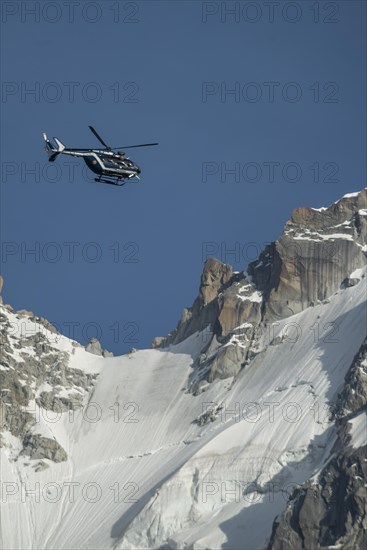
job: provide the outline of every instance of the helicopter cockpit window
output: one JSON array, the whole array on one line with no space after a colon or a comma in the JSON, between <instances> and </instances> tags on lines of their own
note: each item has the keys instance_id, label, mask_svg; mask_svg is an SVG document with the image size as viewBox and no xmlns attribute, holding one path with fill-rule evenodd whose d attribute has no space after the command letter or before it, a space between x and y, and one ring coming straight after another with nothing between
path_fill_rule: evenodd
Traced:
<instances>
[{"instance_id":1,"label":"helicopter cockpit window","mask_svg":"<svg viewBox=\"0 0 367 550\"><path fill-rule=\"evenodd\" d=\"M103 161L106 168L116 168L116 163L112 160L114 159L106 159L106 157Z\"/></svg>"},{"instance_id":2,"label":"helicopter cockpit window","mask_svg":"<svg viewBox=\"0 0 367 550\"><path fill-rule=\"evenodd\" d=\"M127 160L123 160L122 162L121 160L121 165L127 167L132 167L133 165L133 163L131 161Z\"/></svg>"}]
</instances>

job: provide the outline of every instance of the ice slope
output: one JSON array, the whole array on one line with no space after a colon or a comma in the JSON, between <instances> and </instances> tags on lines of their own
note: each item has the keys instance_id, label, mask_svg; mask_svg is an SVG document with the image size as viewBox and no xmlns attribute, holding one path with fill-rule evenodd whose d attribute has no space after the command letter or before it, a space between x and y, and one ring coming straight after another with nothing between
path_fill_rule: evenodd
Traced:
<instances>
[{"instance_id":1,"label":"ice slope","mask_svg":"<svg viewBox=\"0 0 367 550\"><path fill-rule=\"evenodd\" d=\"M289 339L297 340L294 333L298 329L298 340L293 343L285 340L279 346L267 346L248 367L243 370L236 384L226 399L226 412L239 408L241 414L233 420L222 418L210 440L201 447L180 470L162 486L157 497L153 499L131 526L121 544L122 548L149 546L151 542L145 526L151 525L156 534L152 541L159 544L169 537L171 546L195 543L195 547L217 547L246 549L263 548L270 534L273 519L285 506L287 494L294 485L308 479L328 456L335 434L329 419L329 406L342 386L344 377L366 333L366 284L364 279L356 287L337 293L327 304L314 307L281 322L274 330L275 337L288 328ZM170 507L173 503L177 511L173 518ZM191 491L187 486L191 479ZM251 507L251 494L254 501Z\"/></svg>"},{"instance_id":2,"label":"ice slope","mask_svg":"<svg viewBox=\"0 0 367 550\"><path fill-rule=\"evenodd\" d=\"M354 448L358 448L367 445L367 412L363 412L354 418L350 420L352 426L351 431L351 443Z\"/></svg>"},{"instance_id":3,"label":"ice slope","mask_svg":"<svg viewBox=\"0 0 367 550\"><path fill-rule=\"evenodd\" d=\"M327 458L335 434L329 418L329 406L342 386L344 377L365 335L366 278L362 278L356 286L340 291L326 302L266 328L257 355L235 380L217 380L197 397L186 391L193 361L206 341L204 334L196 334L180 344L164 350L144 350L124 357L106 358L94 356L78 347L72 355L70 341L62 337L56 345L70 353L70 366L100 374L82 410L64 414L53 423L41 413L35 430L56 438L68 453L68 461L56 464L48 460L49 469L37 472L28 465L31 461L24 456L15 460L17 441L7 434L8 447L2 449L1 471L3 482L8 484L0 502L4 548L157 548L169 541L170 547L192 544L197 548L264 548L274 517L285 507L287 492L293 484L304 482ZM194 422L205 409L208 401L223 405L216 421L201 426ZM269 345L273 338L283 333L283 341L277 345ZM34 492L27 495L25 488Z\"/></svg>"}]
</instances>

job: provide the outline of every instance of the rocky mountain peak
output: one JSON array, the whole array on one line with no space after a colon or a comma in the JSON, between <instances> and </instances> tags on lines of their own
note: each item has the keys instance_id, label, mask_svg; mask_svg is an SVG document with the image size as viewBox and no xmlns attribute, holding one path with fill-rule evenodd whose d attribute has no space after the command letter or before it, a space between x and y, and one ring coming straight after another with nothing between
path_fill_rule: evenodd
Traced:
<instances>
[{"instance_id":1,"label":"rocky mountain peak","mask_svg":"<svg viewBox=\"0 0 367 550\"><path fill-rule=\"evenodd\" d=\"M219 289L229 281L233 275L233 271L231 266L220 261L214 258L210 258L206 260L201 277L201 282L199 291L199 295L202 301L202 305L205 306L217 297Z\"/></svg>"},{"instance_id":2,"label":"rocky mountain peak","mask_svg":"<svg viewBox=\"0 0 367 550\"><path fill-rule=\"evenodd\" d=\"M346 195L328 207L320 208L301 207L293 210L291 218L285 228L285 232L293 228L305 228L316 231L324 231L333 230L335 233L350 230L351 222L354 218L359 218L366 215L367 201L367 187L359 192Z\"/></svg>"},{"instance_id":3,"label":"rocky mountain peak","mask_svg":"<svg viewBox=\"0 0 367 550\"><path fill-rule=\"evenodd\" d=\"M264 323L288 317L326 300L344 284L353 284L352 273L366 265L367 249L367 187L359 192L346 195L328 207L322 208L301 207L294 210L279 239L268 245L255 261L251 262L245 272L234 273L231 266L211 257L205 262L200 282L199 293L192 307L184 309L177 327L168 337L155 339L152 347L163 347L181 342L196 332L200 332L210 326L211 338L207 348L213 352L218 342L227 343L246 332L248 344L253 339L254 335ZM236 358L231 369L224 369L228 377L240 371L249 349L246 343L239 358L236 350ZM218 366L218 358L211 352L211 360L217 374L221 370ZM224 355L231 352L231 345L218 356L225 362ZM209 378L213 376L213 369L208 368ZM254 333L249 335L249 325Z\"/></svg>"},{"instance_id":4,"label":"rocky mountain peak","mask_svg":"<svg viewBox=\"0 0 367 550\"><path fill-rule=\"evenodd\" d=\"M324 300L337 291L341 284L353 271L366 265L367 245L367 188L360 192L349 194L326 208L317 209L305 207L294 209L291 219L285 224L283 233L279 239L266 248L257 261L251 263L248 268L254 283L264 294L264 315L266 319L282 318L298 312L320 301Z\"/></svg>"}]
</instances>

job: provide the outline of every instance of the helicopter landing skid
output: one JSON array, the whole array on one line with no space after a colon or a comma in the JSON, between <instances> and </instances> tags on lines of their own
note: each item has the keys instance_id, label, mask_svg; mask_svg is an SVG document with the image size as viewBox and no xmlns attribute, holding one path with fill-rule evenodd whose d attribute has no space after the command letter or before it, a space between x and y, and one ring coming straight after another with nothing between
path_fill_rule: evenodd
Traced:
<instances>
[{"instance_id":1,"label":"helicopter landing skid","mask_svg":"<svg viewBox=\"0 0 367 550\"><path fill-rule=\"evenodd\" d=\"M121 181L121 178L112 179L104 178L103 178L100 176L99 178L95 178L95 181L98 182L115 185L120 186L122 186L126 184L126 181Z\"/></svg>"}]
</instances>

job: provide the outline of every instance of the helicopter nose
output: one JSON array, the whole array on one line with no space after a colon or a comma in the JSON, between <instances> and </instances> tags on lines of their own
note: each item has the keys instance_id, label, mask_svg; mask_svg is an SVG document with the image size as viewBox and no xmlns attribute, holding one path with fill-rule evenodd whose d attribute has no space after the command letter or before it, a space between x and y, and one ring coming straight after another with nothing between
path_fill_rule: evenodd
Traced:
<instances>
[{"instance_id":1,"label":"helicopter nose","mask_svg":"<svg viewBox=\"0 0 367 550\"><path fill-rule=\"evenodd\" d=\"M135 164L135 169L139 175L141 172L141 170L139 166Z\"/></svg>"}]
</instances>

